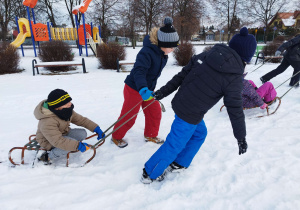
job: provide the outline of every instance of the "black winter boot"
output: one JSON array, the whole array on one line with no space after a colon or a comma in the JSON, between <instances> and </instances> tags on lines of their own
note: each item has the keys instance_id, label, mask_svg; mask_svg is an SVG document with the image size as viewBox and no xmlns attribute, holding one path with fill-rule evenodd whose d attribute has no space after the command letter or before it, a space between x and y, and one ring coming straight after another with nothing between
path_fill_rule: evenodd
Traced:
<instances>
[{"instance_id":1,"label":"black winter boot","mask_svg":"<svg viewBox=\"0 0 300 210\"><path fill-rule=\"evenodd\" d=\"M185 170L187 168L185 167L184 167L175 162L173 162L168 166L167 170L170 172L175 173L179 173Z\"/></svg>"},{"instance_id":2,"label":"black winter boot","mask_svg":"<svg viewBox=\"0 0 300 210\"><path fill-rule=\"evenodd\" d=\"M262 76L260 79L262 83L263 84L267 82L267 80L265 80Z\"/></svg>"},{"instance_id":3,"label":"black winter boot","mask_svg":"<svg viewBox=\"0 0 300 210\"><path fill-rule=\"evenodd\" d=\"M165 176L165 172L161 175L155 179L151 179L147 173L145 169L146 168L143 168L143 172L142 176L140 180L143 184L149 184L153 182L153 181L157 181L159 182L163 181Z\"/></svg>"},{"instance_id":4,"label":"black winter boot","mask_svg":"<svg viewBox=\"0 0 300 210\"><path fill-rule=\"evenodd\" d=\"M49 153L50 152L46 151L43 153L42 154L38 159L38 161L42 161L44 164L45 165L51 165L52 163L52 162L49 157Z\"/></svg>"}]
</instances>

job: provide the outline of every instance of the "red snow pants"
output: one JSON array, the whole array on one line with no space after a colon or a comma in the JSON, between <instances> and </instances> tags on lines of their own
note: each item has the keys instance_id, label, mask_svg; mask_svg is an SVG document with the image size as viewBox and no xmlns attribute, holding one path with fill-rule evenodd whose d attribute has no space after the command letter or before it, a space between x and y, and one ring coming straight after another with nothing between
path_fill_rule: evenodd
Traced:
<instances>
[{"instance_id":1,"label":"red snow pants","mask_svg":"<svg viewBox=\"0 0 300 210\"><path fill-rule=\"evenodd\" d=\"M126 83L125 85L123 94L124 96L124 101L121 113L118 119L120 118L130 110L137 104L139 103L141 104L137 106L120 121L114 126L114 130L117 128L134 115L138 113L140 109L140 107L144 108L155 99L147 101L142 101L142 98L138 92L130 87ZM161 118L161 108L159 103L160 102L156 101L143 110L145 117L145 125L144 136L149 137L155 137L158 135ZM127 132L134 124L137 117L137 115L112 134L113 139L121 139L125 136Z\"/></svg>"}]
</instances>

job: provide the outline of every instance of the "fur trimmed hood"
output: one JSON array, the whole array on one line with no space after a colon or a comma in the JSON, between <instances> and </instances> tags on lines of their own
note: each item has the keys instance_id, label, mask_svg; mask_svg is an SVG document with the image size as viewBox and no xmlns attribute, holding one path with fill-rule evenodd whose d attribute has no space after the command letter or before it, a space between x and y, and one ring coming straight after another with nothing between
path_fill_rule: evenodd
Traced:
<instances>
[{"instance_id":1,"label":"fur trimmed hood","mask_svg":"<svg viewBox=\"0 0 300 210\"><path fill-rule=\"evenodd\" d=\"M159 29L160 28L155 27L151 29L150 34L150 40L152 44L157 45L158 45L158 38L157 33Z\"/></svg>"}]
</instances>

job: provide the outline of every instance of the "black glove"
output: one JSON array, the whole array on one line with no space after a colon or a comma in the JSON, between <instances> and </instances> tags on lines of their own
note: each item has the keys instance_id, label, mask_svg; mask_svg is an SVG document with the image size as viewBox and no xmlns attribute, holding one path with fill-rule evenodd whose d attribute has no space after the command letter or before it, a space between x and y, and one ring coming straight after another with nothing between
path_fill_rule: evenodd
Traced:
<instances>
[{"instance_id":1,"label":"black glove","mask_svg":"<svg viewBox=\"0 0 300 210\"><path fill-rule=\"evenodd\" d=\"M164 96L161 90L158 90L154 92L154 99L156 100L160 100L164 98Z\"/></svg>"},{"instance_id":2,"label":"black glove","mask_svg":"<svg viewBox=\"0 0 300 210\"><path fill-rule=\"evenodd\" d=\"M242 153L246 153L248 146L245 138L244 138L240 140L238 140L239 151L239 155L244 154Z\"/></svg>"}]
</instances>

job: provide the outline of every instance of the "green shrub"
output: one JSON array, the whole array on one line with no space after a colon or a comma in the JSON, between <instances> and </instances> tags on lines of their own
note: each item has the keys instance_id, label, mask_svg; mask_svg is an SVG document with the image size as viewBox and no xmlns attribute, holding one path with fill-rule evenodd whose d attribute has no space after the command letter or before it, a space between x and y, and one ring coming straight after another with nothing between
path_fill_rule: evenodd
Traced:
<instances>
[{"instance_id":1,"label":"green shrub","mask_svg":"<svg viewBox=\"0 0 300 210\"><path fill-rule=\"evenodd\" d=\"M192 44L188 42L184 42L186 43L181 44L176 48L175 49L173 53L175 60L176 58L177 63L179 66L183 66L187 65L190 60L195 53L195 50Z\"/></svg>"},{"instance_id":2,"label":"green shrub","mask_svg":"<svg viewBox=\"0 0 300 210\"><path fill-rule=\"evenodd\" d=\"M46 62L63 61L73 61L74 55L70 46L66 43L62 41L51 41L49 42L45 42L41 44L39 58L40 58L42 62ZM57 72L61 71L63 72L68 71L74 69L74 67L71 67L66 66L62 67L49 67L45 68L53 72Z\"/></svg>"},{"instance_id":3,"label":"green shrub","mask_svg":"<svg viewBox=\"0 0 300 210\"><path fill-rule=\"evenodd\" d=\"M99 61L100 65L99 66L105 69L117 69L117 59L122 60L124 60L126 56L125 48L117 43L115 42L110 42L107 44L102 44L97 47L97 57Z\"/></svg>"},{"instance_id":4,"label":"green shrub","mask_svg":"<svg viewBox=\"0 0 300 210\"><path fill-rule=\"evenodd\" d=\"M4 42L0 43L0 74L18 73L22 71L17 67L19 66L20 58L18 51L17 53L17 48L16 48L8 43L9 42Z\"/></svg>"}]
</instances>

